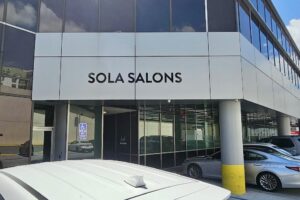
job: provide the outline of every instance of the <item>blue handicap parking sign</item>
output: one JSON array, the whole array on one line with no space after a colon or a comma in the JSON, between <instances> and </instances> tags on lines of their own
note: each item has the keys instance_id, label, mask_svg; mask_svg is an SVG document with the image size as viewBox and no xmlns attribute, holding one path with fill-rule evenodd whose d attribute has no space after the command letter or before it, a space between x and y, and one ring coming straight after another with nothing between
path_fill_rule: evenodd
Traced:
<instances>
[{"instance_id":1,"label":"blue handicap parking sign","mask_svg":"<svg viewBox=\"0 0 300 200\"><path fill-rule=\"evenodd\" d=\"M88 129L87 123L79 123L79 140L87 140L87 127Z\"/></svg>"}]
</instances>

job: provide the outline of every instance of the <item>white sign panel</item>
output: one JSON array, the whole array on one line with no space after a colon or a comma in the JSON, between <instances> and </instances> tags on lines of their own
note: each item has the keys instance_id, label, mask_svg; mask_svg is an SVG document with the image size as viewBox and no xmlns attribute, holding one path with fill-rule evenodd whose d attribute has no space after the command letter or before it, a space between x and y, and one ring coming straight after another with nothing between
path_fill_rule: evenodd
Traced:
<instances>
[{"instance_id":1,"label":"white sign panel","mask_svg":"<svg viewBox=\"0 0 300 200\"><path fill-rule=\"evenodd\" d=\"M88 138L88 127L87 123L79 123L79 140L87 140Z\"/></svg>"},{"instance_id":2,"label":"white sign panel","mask_svg":"<svg viewBox=\"0 0 300 200\"><path fill-rule=\"evenodd\" d=\"M168 100L177 99L210 99L209 80L209 76L208 57L140 57L136 58L132 57L84 57L80 58L76 57L68 58L63 57L62 62L60 96L61 100L68 99L87 100L102 99L100 100L125 99L131 100L138 99L164 99Z\"/></svg>"}]
</instances>

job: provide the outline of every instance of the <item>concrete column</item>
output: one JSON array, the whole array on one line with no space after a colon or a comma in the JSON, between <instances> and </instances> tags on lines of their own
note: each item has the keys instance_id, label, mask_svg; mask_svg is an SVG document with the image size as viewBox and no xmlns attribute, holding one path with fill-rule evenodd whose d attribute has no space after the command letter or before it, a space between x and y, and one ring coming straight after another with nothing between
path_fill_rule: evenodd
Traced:
<instances>
[{"instance_id":1,"label":"concrete column","mask_svg":"<svg viewBox=\"0 0 300 200\"><path fill-rule=\"evenodd\" d=\"M241 108L240 101L236 100L225 100L219 102L219 119L220 127L221 145L222 167L222 178L223 186L231 191L233 194L240 195L244 194L246 192L245 183L245 174L243 152L242 127L241 112Z\"/></svg>"},{"instance_id":2,"label":"concrete column","mask_svg":"<svg viewBox=\"0 0 300 200\"><path fill-rule=\"evenodd\" d=\"M56 105L55 106L55 112L54 131L54 160L66 160L67 158L67 142L68 134L69 114L69 103L60 103Z\"/></svg>"},{"instance_id":3,"label":"concrete column","mask_svg":"<svg viewBox=\"0 0 300 200\"><path fill-rule=\"evenodd\" d=\"M279 115L278 118L277 123L278 121L278 135L281 136L291 135L291 131L290 120L289 116L283 115Z\"/></svg>"}]
</instances>

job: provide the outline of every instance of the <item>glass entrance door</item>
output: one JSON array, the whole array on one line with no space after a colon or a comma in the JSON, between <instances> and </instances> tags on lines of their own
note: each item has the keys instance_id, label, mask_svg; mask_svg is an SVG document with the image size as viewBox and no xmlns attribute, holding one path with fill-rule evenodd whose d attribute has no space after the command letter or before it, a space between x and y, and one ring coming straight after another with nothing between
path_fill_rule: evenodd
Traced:
<instances>
[{"instance_id":1,"label":"glass entrance door","mask_svg":"<svg viewBox=\"0 0 300 200\"><path fill-rule=\"evenodd\" d=\"M52 127L40 127L34 126L33 129L31 147L31 163L37 163L42 162L53 161L54 149L54 128Z\"/></svg>"}]
</instances>

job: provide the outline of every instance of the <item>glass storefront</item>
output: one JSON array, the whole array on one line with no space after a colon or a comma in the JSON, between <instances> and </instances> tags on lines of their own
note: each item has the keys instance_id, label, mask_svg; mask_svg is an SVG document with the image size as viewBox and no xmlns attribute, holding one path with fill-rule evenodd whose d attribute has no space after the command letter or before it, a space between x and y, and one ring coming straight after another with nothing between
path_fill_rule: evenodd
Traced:
<instances>
[{"instance_id":1,"label":"glass storefront","mask_svg":"<svg viewBox=\"0 0 300 200\"><path fill-rule=\"evenodd\" d=\"M255 112L243 112L242 114L243 134L243 139L244 143L253 143L257 142L261 139L269 137L278 135L277 130L277 123L276 116L269 113Z\"/></svg>"},{"instance_id":2,"label":"glass storefront","mask_svg":"<svg viewBox=\"0 0 300 200\"><path fill-rule=\"evenodd\" d=\"M140 164L162 168L169 167L173 167L181 164L186 158L213 152L220 146L219 137L218 118L217 105L212 103L197 104L199 105L187 104L165 104L157 105L145 104L139 107L139 126Z\"/></svg>"}]
</instances>

